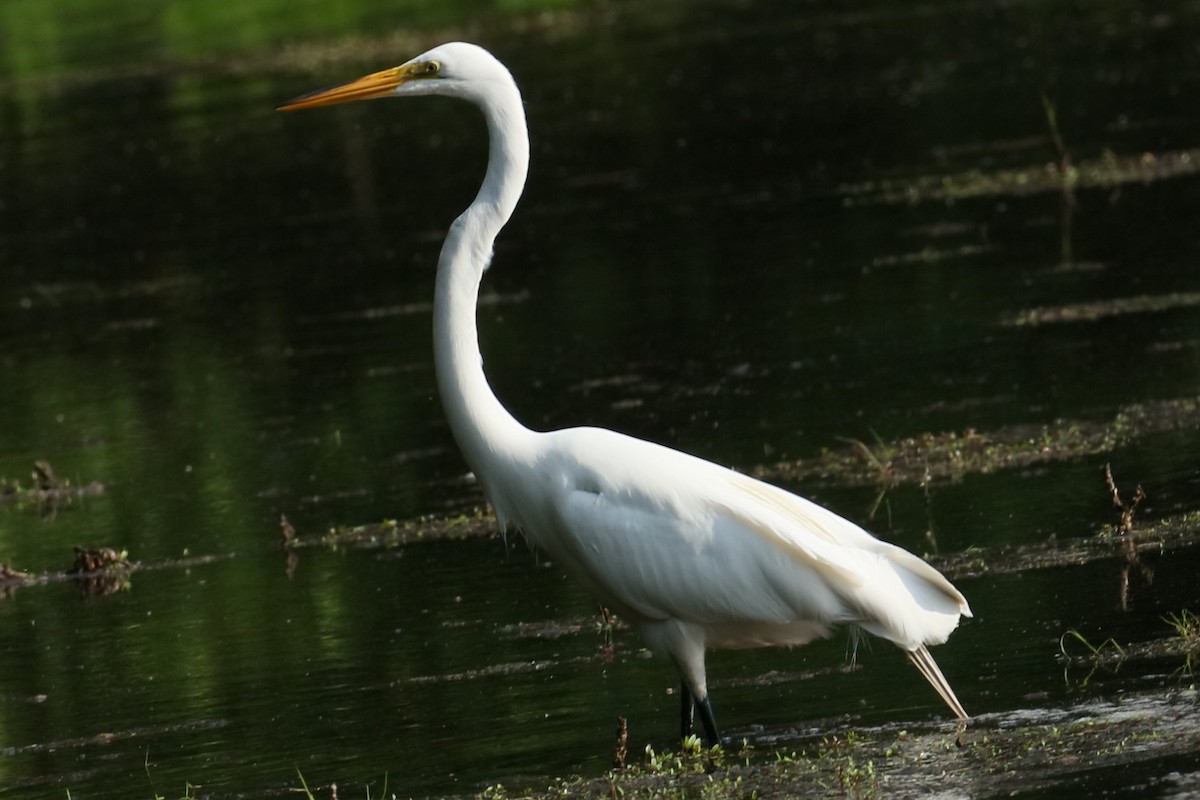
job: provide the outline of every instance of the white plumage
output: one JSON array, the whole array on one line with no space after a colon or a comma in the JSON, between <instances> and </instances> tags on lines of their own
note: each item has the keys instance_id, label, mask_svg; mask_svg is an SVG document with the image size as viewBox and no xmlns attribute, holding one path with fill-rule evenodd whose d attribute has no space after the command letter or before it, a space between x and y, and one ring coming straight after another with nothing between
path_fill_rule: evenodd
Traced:
<instances>
[{"instance_id":1,"label":"white plumage","mask_svg":"<svg viewBox=\"0 0 1200 800\"><path fill-rule=\"evenodd\" d=\"M898 547L880 541L851 522L801 497L698 458L604 429L582 428L536 433L519 424L494 397L482 369L475 316L479 284L490 260L493 241L518 202L527 172L529 148L521 96L508 70L484 49L465 43L444 44L398 67L293 100L280 108L293 109L377 97L434 94L462 97L482 108L490 136L488 169L476 199L451 227L439 259L434 311L435 362L441 396L452 431L503 526L516 528L584 585L597 598L640 629L652 649L667 653L680 670L683 686L683 723L690 730L693 704L700 712L709 740L718 739L708 695L704 663L705 648L798 645L829 634L834 626L852 624L902 648L959 718L967 716L926 648L944 642L970 608L962 594L926 562Z\"/></svg>"}]
</instances>

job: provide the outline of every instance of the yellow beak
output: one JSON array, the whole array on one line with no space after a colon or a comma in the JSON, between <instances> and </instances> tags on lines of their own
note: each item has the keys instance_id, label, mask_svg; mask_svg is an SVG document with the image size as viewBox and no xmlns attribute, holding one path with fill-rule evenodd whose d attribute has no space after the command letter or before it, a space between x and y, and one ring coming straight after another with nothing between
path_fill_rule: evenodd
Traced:
<instances>
[{"instance_id":1,"label":"yellow beak","mask_svg":"<svg viewBox=\"0 0 1200 800\"><path fill-rule=\"evenodd\" d=\"M399 86L416 78L430 76L430 72L421 64L410 64L373 73L343 84L305 94L277 106L277 110L285 111L306 109L315 107L388 96Z\"/></svg>"}]
</instances>

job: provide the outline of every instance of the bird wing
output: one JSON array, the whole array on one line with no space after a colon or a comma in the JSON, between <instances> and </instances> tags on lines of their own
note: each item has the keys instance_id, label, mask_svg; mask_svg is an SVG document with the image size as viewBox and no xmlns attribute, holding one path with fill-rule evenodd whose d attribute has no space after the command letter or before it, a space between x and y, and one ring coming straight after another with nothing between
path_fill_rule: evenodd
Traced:
<instances>
[{"instance_id":1,"label":"bird wing","mask_svg":"<svg viewBox=\"0 0 1200 800\"><path fill-rule=\"evenodd\" d=\"M555 457L546 459L547 485L558 485L549 516L524 522L528 534L605 602L647 620L678 619L701 624L758 623L783 625L806 619L819 628L840 623L855 623L910 650L946 639L967 605L955 588L938 572L908 552L882 542L836 514L778 488L686 454L608 431L587 428L552 432Z\"/></svg>"},{"instance_id":2,"label":"bird wing","mask_svg":"<svg viewBox=\"0 0 1200 800\"><path fill-rule=\"evenodd\" d=\"M960 615L972 615L964 597L943 575L923 560L901 548L879 540L850 521L807 500L770 485L736 473L729 478L738 499L730 510L762 536L773 537L778 546L794 546L798 542L807 542L807 546L842 568L830 585L845 604L855 624L898 645L911 652L925 645L943 643L958 623Z\"/></svg>"}]
</instances>

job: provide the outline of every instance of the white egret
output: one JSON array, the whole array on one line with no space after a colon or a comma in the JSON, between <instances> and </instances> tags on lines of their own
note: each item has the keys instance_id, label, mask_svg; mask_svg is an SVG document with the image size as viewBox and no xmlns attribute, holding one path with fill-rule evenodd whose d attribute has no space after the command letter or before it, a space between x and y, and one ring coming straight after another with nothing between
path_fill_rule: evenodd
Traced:
<instances>
[{"instance_id":1,"label":"white egret","mask_svg":"<svg viewBox=\"0 0 1200 800\"><path fill-rule=\"evenodd\" d=\"M968 717L926 646L945 642L961 616L972 615L966 599L944 576L915 555L877 539L848 520L787 491L681 452L608 430L587 427L544 432L530 431L511 416L494 395L484 375L475 320L478 289L496 238L516 206L526 180L529 144L521 95L509 71L486 50L471 44L450 42L396 67L294 99L278 107L284 111L372 98L442 95L465 99L482 109L490 139L486 174L475 200L451 225L438 261L433 318L436 376L449 427L503 527L516 529L611 609L637 627L653 650L668 654L682 675L682 724L686 735L698 710L709 743L719 741L706 682L705 649L801 644L829 635L835 625L853 626L898 644L960 720Z\"/></svg>"}]
</instances>

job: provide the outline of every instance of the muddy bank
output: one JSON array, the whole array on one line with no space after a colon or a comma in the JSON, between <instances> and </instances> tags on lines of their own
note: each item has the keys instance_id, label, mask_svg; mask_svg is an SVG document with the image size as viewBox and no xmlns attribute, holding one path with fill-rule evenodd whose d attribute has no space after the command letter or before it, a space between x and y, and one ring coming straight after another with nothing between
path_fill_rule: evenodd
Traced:
<instances>
[{"instance_id":1,"label":"muddy bank","mask_svg":"<svg viewBox=\"0 0 1200 800\"><path fill-rule=\"evenodd\" d=\"M787 732L742 743L730 743L718 754L695 747L676 753L630 752L628 766L594 778L558 778L546 786L489 787L475 797L489 798L636 797L718 797L741 798L841 797L864 798L993 797L1061 790L1075 794L1155 785L1182 798L1200 784L1194 753L1200 748L1200 710L1194 688L1122 696L1119 700L1086 700L1066 708L1028 709L978 716L961 732L953 726L924 723L867 728L835 726L816 737Z\"/></svg>"}]
</instances>

